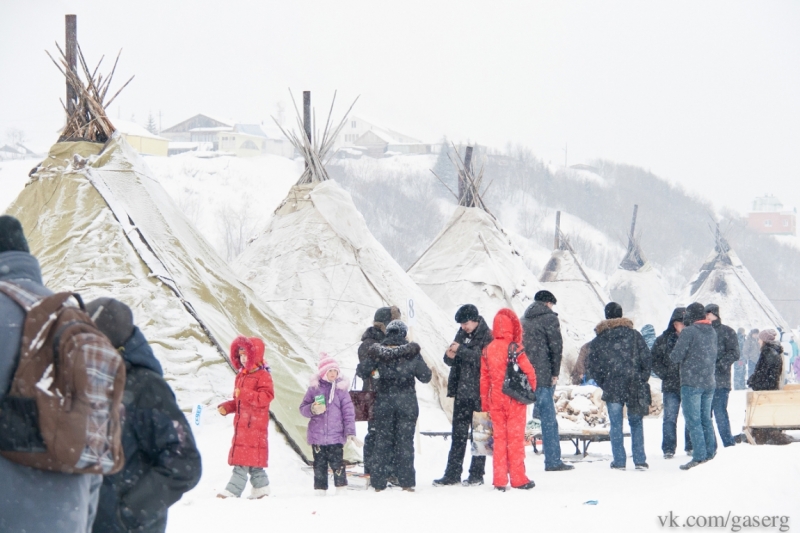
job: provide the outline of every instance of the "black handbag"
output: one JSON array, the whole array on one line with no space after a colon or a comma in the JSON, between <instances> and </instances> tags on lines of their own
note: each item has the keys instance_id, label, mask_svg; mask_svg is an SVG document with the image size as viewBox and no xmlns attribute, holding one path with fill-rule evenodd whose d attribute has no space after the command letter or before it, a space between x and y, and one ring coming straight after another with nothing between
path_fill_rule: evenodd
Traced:
<instances>
[{"instance_id":1,"label":"black handbag","mask_svg":"<svg viewBox=\"0 0 800 533\"><path fill-rule=\"evenodd\" d=\"M508 350L508 358L506 371L502 389L502 393L524 404L530 404L535 402L536 396L535 391L531 387L527 376L519 367L517 360L518 355L516 343L510 343Z\"/></svg>"}]
</instances>

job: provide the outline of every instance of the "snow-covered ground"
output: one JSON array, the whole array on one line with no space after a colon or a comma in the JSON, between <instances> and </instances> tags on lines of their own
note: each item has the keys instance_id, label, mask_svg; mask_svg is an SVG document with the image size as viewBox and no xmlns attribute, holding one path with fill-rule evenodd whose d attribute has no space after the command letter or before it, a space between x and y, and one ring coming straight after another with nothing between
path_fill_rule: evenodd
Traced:
<instances>
[{"instance_id":1,"label":"snow-covered ground","mask_svg":"<svg viewBox=\"0 0 800 533\"><path fill-rule=\"evenodd\" d=\"M635 472L629 459L627 472L611 471L608 460L581 463L571 472L543 472L543 459L527 448L526 470L537 486L531 491L494 492L490 484L475 488L452 487L434 488L430 482L443 474L450 440L420 436L417 440L417 490L413 494L394 489L379 494L372 491L348 490L345 496L334 496L332 487L326 498L314 497L311 471L306 469L273 426L270 430L270 464L271 496L261 500L220 500L214 496L225 487L231 470L226 461L232 430L231 418L226 419L207 409L195 432L203 457L204 475L197 487L171 508L168 532L240 530L247 531L304 531L351 532L365 529L390 532L557 531L630 532L662 531L658 516L678 515L678 524L691 515L732 517L727 527L710 531L733 531L733 516L789 516L789 528L800 520L797 485L800 475L800 443L783 446L752 446L745 444L720 449L715 460L685 473L677 467L689 459L680 450L673 460L664 460L661 453L661 419L645 419L645 443L650 471ZM728 405L734 430L740 428L744 417L745 391L733 391ZM611 453L609 443L591 444L590 458ZM566 461L573 458L574 446L562 442L562 453ZM438 430L442 427L427 427L423 408L420 430ZM679 451L683 444L683 422L679 419ZM491 480L491 460L487 461L487 480ZM360 433L365 431L366 423L358 423ZM584 503L596 499L596 506ZM778 531L778 527L759 530Z\"/></svg>"},{"instance_id":2,"label":"snow-covered ground","mask_svg":"<svg viewBox=\"0 0 800 533\"><path fill-rule=\"evenodd\" d=\"M41 161L41 157L36 159L6 160L0 160L0 213L4 213L9 206L23 189L29 178L27 174Z\"/></svg>"}]
</instances>

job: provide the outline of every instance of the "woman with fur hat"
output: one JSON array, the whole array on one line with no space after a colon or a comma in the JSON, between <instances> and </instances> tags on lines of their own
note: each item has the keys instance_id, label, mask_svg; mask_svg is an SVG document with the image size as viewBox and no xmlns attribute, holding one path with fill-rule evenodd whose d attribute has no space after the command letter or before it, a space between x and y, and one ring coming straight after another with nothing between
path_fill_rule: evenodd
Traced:
<instances>
[{"instance_id":1,"label":"woman with fur hat","mask_svg":"<svg viewBox=\"0 0 800 533\"><path fill-rule=\"evenodd\" d=\"M414 451L414 433L419 410L414 382L428 383L432 377L431 371L422 359L419 345L406 340L407 327L401 320L394 320L387 325L385 339L379 344L375 344L369 349L367 359L357 366L357 375L362 378L370 376L375 380L376 396L373 423L375 430L375 452L371 473L371 484L377 493L387 488L388 470L394 453L394 473L402 490L413 491L415 486Z\"/></svg>"},{"instance_id":2,"label":"woman with fur hat","mask_svg":"<svg viewBox=\"0 0 800 533\"><path fill-rule=\"evenodd\" d=\"M264 468L268 467L268 440L269 406L274 397L274 387L269 368L264 360L265 345L260 338L239 336L232 343L230 352L231 362L237 372L235 380L234 399L220 404L217 410L224 416L234 413L234 434L228 460L229 465L234 467L230 481L224 490L218 494L218 498L240 497L246 486L249 474L252 487L249 499L259 499L269 495L269 480Z\"/></svg>"},{"instance_id":3,"label":"woman with fur hat","mask_svg":"<svg viewBox=\"0 0 800 533\"><path fill-rule=\"evenodd\" d=\"M307 434L307 443L312 446L314 465L314 488L317 495L324 496L328 488L328 467L332 470L337 494L342 494L347 486L347 482L343 457L344 444L349 440L359 444L356 438L354 407L349 394L349 383L340 373L339 364L324 351L318 364L318 371L313 375L308 389L299 408L302 415L310 419Z\"/></svg>"},{"instance_id":4,"label":"woman with fur hat","mask_svg":"<svg viewBox=\"0 0 800 533\"><path fill-rule=\"evenodd\" d=\"M761 349L759 358L754 371L746 383L755 391L779 390L781 382L783 367L782 347L778 340L778 333L773 329L767 329L759 332L758 337L758 343ZM767 428L759 428L751 430L756 444L774 444L781 445L790 443L791 439L780 430Z\"/></svg>"}]
</instances>

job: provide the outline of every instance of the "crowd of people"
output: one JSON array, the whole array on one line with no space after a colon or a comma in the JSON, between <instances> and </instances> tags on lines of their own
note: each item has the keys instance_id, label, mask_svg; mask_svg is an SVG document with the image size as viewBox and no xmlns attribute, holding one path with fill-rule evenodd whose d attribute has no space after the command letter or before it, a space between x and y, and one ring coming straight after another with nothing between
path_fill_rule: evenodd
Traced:
<instances>
[{"instance_id":1,"label":"crowd of people","mask_svg":"<svg viewBox=\"0 0 800 533\"><path fill-rule=\"evenodd\" d=\"M15 408L10 390L30 326L13 291L22 291L36 301L53 295L44 285L37 259L31 255L20 223L12 217L0 215L0 423L5 434L0 438L0 531L59 532L165 531L169 507L200 481L202 463L192 432L142 331L135 325L131 308L114 298L100 298L85 305L86 316L123 358L125 369L121 439L124 458L121 468L102 475L38 469L17 463L8 451L21 444L10 437L8 413ZM673 459L677 446L677 420L681 405L686 427L684 442L692 460L679 467L687 471L714 458L717 452L714 419L724 448L742 441L732 434L726 407L732 384L738 388L743 379L752 390L778 390L782 379L783 350L776 330L753 331L747 336L721 323L719 306L696 303L675 309L664 332L656 337L653 327L638 332L619 304L612 302L605 307L605 319L596 326L594 339L582 347L572 375L576 382L597 384L608 409L613 469L627 469L622 426L625 412L630 426L634 469L648 470L642 422L652 402L648 381L652 373L661 378L664 410L662 448L665 459ZM554 394L561 372L563 345L555 295L542 289L520 319L512 309L501 309L489 324L472 303L461 306L454 317L459 329L442 357L449 370L447 396L453 398L451 444L443 476L433 481L433 486L483 486L487 456L472 454L467 477L462 480L463 465L475 413L488 413L493 425L492 486L499 491L536 487L524 470L526 406L503 391L510 363L535 392L535 417L540 419L545 471L567 471L575 468L562 460ZM374 492L383 492L390 484L411 492L415 491L414 439L419 411L415 382L428 383L433 374L422 357L420 345L410 341L398 307L382 307L362 335L356 374L374 400L363 444L356 435L356 418L348 379L342 375L338 361L323 353L298 410L308 421L307 439L313 453L313 487L317 495L327 494L330 470L337 493L347 487L344 445L363 446L364 471ZM227 461L234 468L229 482L217 498L241 498L249 480L251 499L265 498L270 491L267 469L269 408L276 393L261 338L238 336L230 347L230 359L236 373L232 398L217 407L221 416L233 415L234 434ZM758 443L784 444L789 440L779 430L755 430Z\"/></svg>"}]
</instances>

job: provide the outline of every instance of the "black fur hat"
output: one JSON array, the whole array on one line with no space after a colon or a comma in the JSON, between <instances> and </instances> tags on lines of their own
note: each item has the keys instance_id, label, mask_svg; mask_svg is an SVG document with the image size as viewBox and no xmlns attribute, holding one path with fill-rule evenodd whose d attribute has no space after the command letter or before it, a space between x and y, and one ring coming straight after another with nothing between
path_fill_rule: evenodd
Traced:
<instances>
[{"instance_id":1,"label":"black fur hat","mask_svg":"<svg viewBox=\"0 0 800 533\"><path fill-rule=\"evenodd\" d=\"M611 302L606 305L604 310L606 319L611 319L622 318L623 314L623 309L621 305L615 302Z\"/></svg>"},{"instance_id":2,"label":"black fur hat","mask_svg":"<svg viewBox=\"0 0 800 533\"><path fill-rule=\"evenodd\" d=\"M684 317L684 324L688 326L698 321L706 319L706 314L704 306L700 303L694 302L687 307Z\"/></svg>"},{"instance_id":3,"label":"black fur hat","mask_svg":"<svg viewBox=\"0 0 800 533\"><path fill-rule=\"evenodd\" d=\"M13 251L17 251L29 253L29 248L20 221L14 217L8 215L4 215L0 217L0 252Z\"/></svg>"},{"instance_id":4,"label":"black fur hat","mask_svg":"<svg viewBox=\"0 0 800 533\"><path fill-rule=\"evenodd\" d=\"M455 321L460 324L462 324L468 321L478 321L480 317L478 310L476 306L472 304L466 304L461 306L458 310L455 315Z\"/></svg>"},{"instance_id":5,"label":"black fur hat","mask_svg":"<svg viewBox=\"0 0 800 533\"><path fill-rule=\"evenodd\" d=\"M556 297L549 291L545 290L541 290L536 293L534 297L534 301L546 303L551 303L555 305L557 301Z\"/></svg>"}]
</instances>

